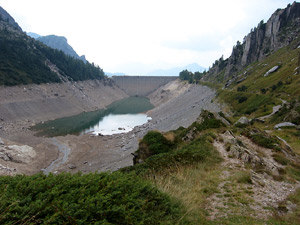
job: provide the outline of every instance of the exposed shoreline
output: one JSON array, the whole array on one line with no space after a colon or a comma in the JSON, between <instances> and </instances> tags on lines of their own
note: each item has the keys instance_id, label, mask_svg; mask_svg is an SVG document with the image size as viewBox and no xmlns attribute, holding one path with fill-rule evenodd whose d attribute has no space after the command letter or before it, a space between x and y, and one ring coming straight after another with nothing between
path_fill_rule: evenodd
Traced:
<instances>
[{"instance_id":1,"label":"exposed shoreline","mask_svg":"<svg viewBox=\"0 0 300 225\"><path fill-rule=\"evenodd\" d=\"M147 115L151 116L152 120L142 126L136 127L131 131L127 133L107 136L96 136L88 134L80 135L69 135L56 137L57 141L71 150L66 161L53 167L50 172L63 172L61 171L74 172L80 171L84 172L105 171L109 170L114 171L120 168L132 165L132 153L137 149L139 140L150 130L155 130L166 131L176 129L181 126L187 127L196 120L202 109L207 109L211 111L219 111L220 107L211 101L215 98L215 92L206 86L185 84L178 81L174 81L160 88L149 96L150 100L155 103L155 108L147 112ZM58 158L62 157L57 148L53 143L50 138L33 136L33 132L27 129L32 125L31 121L25 121L12 124L3 128L11 132L5 132L1 131L1 137L31 146L35 149L38 155L28 167L32 168L26 172L18 165L9 165L16 167L16 173L21 173L32 174L40 171L46 168L54 161Z\"/></svg>"}]
</instances>

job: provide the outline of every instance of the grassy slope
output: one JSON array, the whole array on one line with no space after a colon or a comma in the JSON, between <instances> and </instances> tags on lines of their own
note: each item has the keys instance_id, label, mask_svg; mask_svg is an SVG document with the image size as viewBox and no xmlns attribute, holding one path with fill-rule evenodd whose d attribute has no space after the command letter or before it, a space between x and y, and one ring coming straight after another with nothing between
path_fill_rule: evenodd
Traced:
<instances>
[{"instance_id":1,"label":"grassy slope","mask_svg":"<svg viewBox=\"0 0 300 225\"><path fill-rule=\"evenodd\" d=\"M299 99L300 95L300 90L299 86L300 82L300 76L295 74L295 70L298 66L298 55L300 50L298 49L292 44L292 45L283 48L272 54L260 62L253 63L239 73L242 74L247 71L247 79L238 84L234 84L227 89L223 90L219 89L219 98L232 107L232 111L236 112L236 116L243 114L247 114L253 117L255 117L269 114L272 110L272 106L282 103L280 99L290 101L294 99ZM276 65L280 65L280 68L275 72L266 77L263 76L267 71ZM243 96L249 98L240 104L238 101L238 97ZM243 86L247 88L245 92L237 91L238 88ZM260 89L266 89L267 91L264 95ZM276 86L276 90L272 90L272 86ZM283 85L278 85L280 81Z\"/></svg>"}]
</instances>

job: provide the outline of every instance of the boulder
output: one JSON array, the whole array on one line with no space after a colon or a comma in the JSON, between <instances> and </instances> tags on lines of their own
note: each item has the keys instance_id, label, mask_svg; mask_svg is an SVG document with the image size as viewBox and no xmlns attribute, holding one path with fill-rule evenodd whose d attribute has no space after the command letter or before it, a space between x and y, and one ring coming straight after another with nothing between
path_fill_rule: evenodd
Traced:
<instances>
[{"instance_id":1,"label":"boulder","mask_svg":"<svg viewBox=\"0 0 300 225\"><path fill-rule=\"evenodd\" d=\"M2 145L3 147L4 143L3 140L0 138L0 147Z\"/></svg>"},{"instance_id":2,"label":"boulder","mask_svg":"<svg viewBox=\"0 0 300 225\"><path fill-rule=\"evenodd\" d=\"M272 73L277 71L279 69L279 65L278 65L276 66L275 66L265 73L264 76L265 77Z\"/></svg>"},{"instance_id":3,"label":"boulder","mask_svg":"<svg viewBox=\"0 0 300 225\"><path fill-rule=\"evenodd\" d=\"M241 124L246 125L250 123L250 120L246 117L244 116L240 118L235 124Z\"/></svg>"},{"instance_id":4,"label":"boulder","mask_svg":"<svg viewBox=\"0 0 300 225\"><path fill-rule=\"evenodd\" d=\"M296 125L290 122L283 122L278 124L277 124L273 127L276 129L278 129L284 127L296 127Z\"/></svg>"},{"instance_id":5,"label":"boulder","mask_svg":"<svg viewBox=\"0 0 300 225\"><path fill-rule=\"evenodd\" d=\"M75 169L77 167L75 165L71 164L68 165L69 169Z\"/></svg>"}]
</instances>

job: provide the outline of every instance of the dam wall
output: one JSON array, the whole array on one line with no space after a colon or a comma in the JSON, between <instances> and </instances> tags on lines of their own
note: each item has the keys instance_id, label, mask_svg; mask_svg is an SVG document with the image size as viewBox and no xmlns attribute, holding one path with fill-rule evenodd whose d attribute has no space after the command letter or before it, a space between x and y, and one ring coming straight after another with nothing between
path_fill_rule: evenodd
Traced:
<instances>
[{"instance_id":1,"label":"dam wall","mask_svg":"<svg viewBox=\"0 0 300 225\"><path fill-rule=\"evenodd\" d=\"M128 95L131 96L147 96L151 93L158 89L160 87L178 78L177 76L113 76L112 78L115 82L116 85Z\"/></svg>"}]
</instances>

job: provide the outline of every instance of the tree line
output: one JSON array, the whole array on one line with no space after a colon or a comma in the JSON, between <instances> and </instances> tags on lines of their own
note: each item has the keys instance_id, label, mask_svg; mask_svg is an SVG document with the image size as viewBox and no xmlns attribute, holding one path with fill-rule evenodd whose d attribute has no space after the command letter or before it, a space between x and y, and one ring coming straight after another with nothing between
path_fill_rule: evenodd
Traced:
<instances>
[{"instance_id":1,"label":"tree line","mask_svg":"<svg viewBox=\"0 0 300 225\"><path fill-rule=\"evenodd\" d=\"M203 72L198 72L200 71L194 72L194 73L187 70L184 70L179 73L179 78L184 81L188 81L190 83L198 83L205 74L206 76L206 70Z\"/></svg>"}]
</instances>

